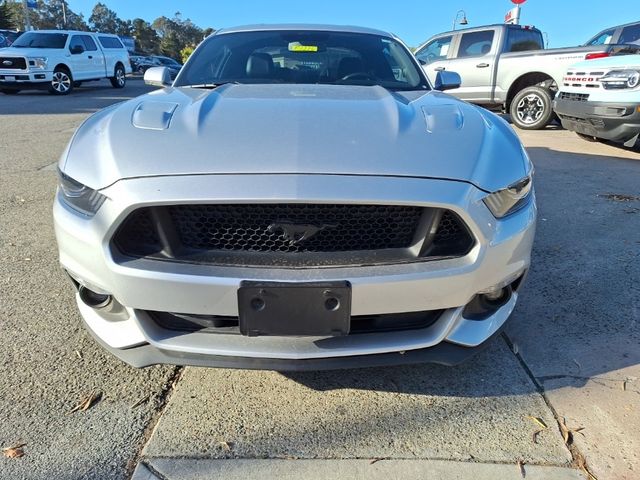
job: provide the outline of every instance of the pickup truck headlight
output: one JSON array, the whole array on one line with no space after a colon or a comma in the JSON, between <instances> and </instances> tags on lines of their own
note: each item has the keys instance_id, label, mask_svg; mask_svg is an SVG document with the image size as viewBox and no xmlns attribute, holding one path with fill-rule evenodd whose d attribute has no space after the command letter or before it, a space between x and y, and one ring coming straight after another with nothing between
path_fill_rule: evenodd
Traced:
<instances>
[{"instance_id":1,"label":"pickup truck headlight","mask_svg":"<svg viewBox=\"0 0 640 480\"><path fill-rule=\"evenodd\" d=\"M58 176L59 180L58 185L61 197L69 207L87 216L94 216L107 197L96 191L80 183L58 170Z\"/></svg>"},{"instance_id":2,"label":"pickup truck headlight","mask_svg":"<svg viewBox=\"0 0 640 480\"><path fill-rule=\"evenodd\" d=\"M600 79L605 89L620 89L635 88L640 85L640 70L626 69L628 70L612 70Z\"/></svg>"},{"instance_id":3,"label":"pickup truck headlight","mask_svg":"<svg viewBox=\"0 0 640 480\"><path fill-rule=\"evenodd\" d=\"M527 202L532 190L532 177L529 175L506 188L490 194L483 199L485 204L496 218L502 218L517 211L524 206Z\"/></svg>"},{"instance_id":4,"label":"pickup truck headlight","mask_svg":"<svg viewBox=\"0 0 640 480\"><path fill-rule=\"evenodd\" d=\"M47 63L48 59L45 57L30 57L29 59L28 57L28 62L29 66L37 68L43 69L47 68Z\"/></svg>"}]
</instances>

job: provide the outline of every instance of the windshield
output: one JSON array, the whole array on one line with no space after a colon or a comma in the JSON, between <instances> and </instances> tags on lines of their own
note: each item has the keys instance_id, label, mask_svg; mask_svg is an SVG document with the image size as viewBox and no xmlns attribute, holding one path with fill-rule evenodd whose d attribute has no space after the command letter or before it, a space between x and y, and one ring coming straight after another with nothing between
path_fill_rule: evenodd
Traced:
<instances>
[{"instance_id":1,"label":"windshield","mask_svg":"<svg viewBox=\"0 0 640 480\"><path fill-rule=\"evenodd\" d=\"M12 47L25 48L37 48L60 49L64 49L68 35L61 33L46 33L28 32L23 34L13 43Z\"/></svg>"},{"instance_id":2,"label":"windshield","mask_svg":"<svg viewBox=\"0 0 640 480\"><path fill-rule=\"evenodd\" d=\"M255 31L215 35L209 38L192 56L180 73L175 86L212 85L231 82L259 84L270 83L310 84L377 85L394 90L428 89L429 87L415 62L406 48L392 38L370 34L314 31Z\"/></svg>"}]
</instances>

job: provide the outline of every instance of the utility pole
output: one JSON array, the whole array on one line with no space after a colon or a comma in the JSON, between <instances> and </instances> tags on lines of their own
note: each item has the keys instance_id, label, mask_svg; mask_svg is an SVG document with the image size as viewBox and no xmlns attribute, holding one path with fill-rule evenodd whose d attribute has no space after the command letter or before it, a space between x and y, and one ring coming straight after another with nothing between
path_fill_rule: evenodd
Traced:
<instances>
[{"instance_id":1,"label":"utility pole","mask_svg":"<svg viewBox=\"0 0 640 480\"><path fill-rule=\"evenodd\" d=\"M63 17L63 25L66 30L67 23L66 10L66 2L65 0L61 0L62 5Z\"/></svg>"},{"instance_id":2,"label":"utility pole","mask_svg":"<svg viewBox=\"0 0 640 480\"><path fill-rule=\"evenodd\" d=\"M29 8L27 4L27 0L23 0L23 6L25 21L25 31L31 31L31 26L29 12Z\"/></svg>"}]
</instances>

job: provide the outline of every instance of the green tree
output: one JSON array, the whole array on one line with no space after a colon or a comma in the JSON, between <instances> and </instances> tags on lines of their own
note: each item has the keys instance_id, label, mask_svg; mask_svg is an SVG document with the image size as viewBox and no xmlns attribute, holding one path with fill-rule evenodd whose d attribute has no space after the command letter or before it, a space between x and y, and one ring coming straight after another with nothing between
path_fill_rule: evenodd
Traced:
<instances>
[{"instance_id":1,"label":"green tree","mask_svg":"<svg viewBox=\"0 0 640 480\"><path fill-rule=\"evenodd\" d=\"M153 29L150 23L140 18L135 18L131 23L131 35L136 39L136 49L147 54L160 54L160 39L155 29Z\"/></svg>"},{"instance_id":2,"label":"green tree","mask_svg":"<svg viewBox=\"0 0 640 480\"><path fill-rule=\"evenodd\" d=\"M116 12L108 8L105 4L98 2L94 7L89 18L89 24L92 31L108 33L116 33L122 26L122 20L117 16Z\"/></svg>"},{"instance_id":3,"label":"green tree","mask_svg":"<svg viewBox=\"0 0 640 480\"><path fill-rule=\"evenodd\" d=\"M7 2L0 4L0 28L5 29L12 29L10 30L16 29L16 25L14 17L13 10Z\"/></svg>"},{"instance_id":4,"label":"green tree","mask_svg":"<svg viewBox=\"0 0 640 480\"><path fill-rule=\"evenodd\" d=\"M180 52L180 59L182 62L184 64L196 48L192 45L188 45L190 46L185 46Z\"/></svg>"},{"instance_id":5,"label":"green tree","mask_svg":"<svg viewBox=\"0 0 640 480\"><path fill-rule=\"evenodd\" d=\"M69 6L66 0L38 0L35 9L29 9L29 17L31 25L33 29L63 29L88 30L88 27L82 15L74 12ZM5 1L3 4L8 6L13 15L14 22L18 28L24 28L26 24L23 5L21 1ZM66 23L63 21L66 13Z\"/></svg>"}]
</instances>

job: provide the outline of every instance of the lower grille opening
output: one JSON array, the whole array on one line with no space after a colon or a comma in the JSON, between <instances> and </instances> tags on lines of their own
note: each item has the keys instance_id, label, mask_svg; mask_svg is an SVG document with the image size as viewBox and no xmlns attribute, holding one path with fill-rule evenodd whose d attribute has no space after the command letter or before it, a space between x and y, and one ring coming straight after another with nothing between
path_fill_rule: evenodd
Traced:
<instances>
[{"instance_id":1,"label":"lower grille opening","mask_svg":"<svg viewBox=\"0 0 640 480\"><path fill-rule=\"evenodd\" d=\"M464 222L451 210L410 206L311 204L233 204L229 205L177 205L141 208L131 213L120 226L113 239L114 252L130 258L144 258L205 265L301 268L331 266L358 266L388 264L463 256L471 250L475 242Z\"/></svg>"},{"instance_id":2,"label":"lower grille opening","mask_svg":"<svg viewBox=\"0 0 640 480\"><path fill-rule=\"evenodd\" d=\"M421 329L426 328L434 324L445 310L433 310L429 311L389 314L355 316L351 317L351 326L349 335L371 333L390 332ZM219 334L240 334L238 317L207 315L193 315L151 311L147 311L147 313L154 322L164 329L182 332L193 332Z\"/></svg>"}]
</instances>

